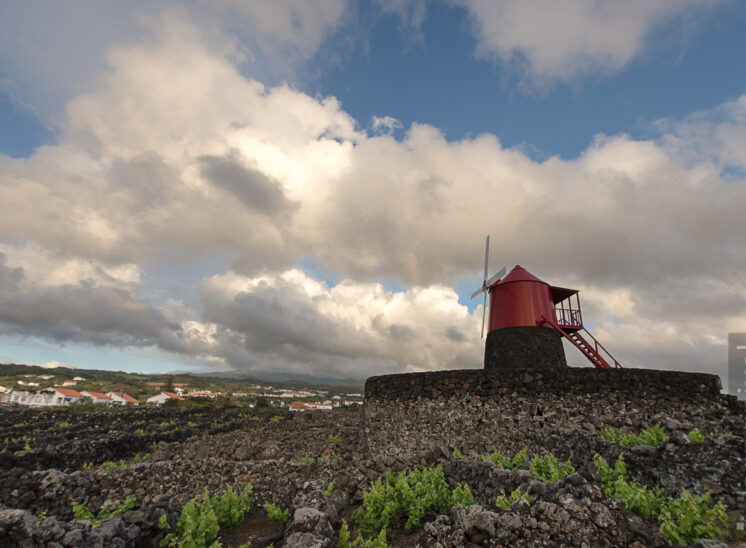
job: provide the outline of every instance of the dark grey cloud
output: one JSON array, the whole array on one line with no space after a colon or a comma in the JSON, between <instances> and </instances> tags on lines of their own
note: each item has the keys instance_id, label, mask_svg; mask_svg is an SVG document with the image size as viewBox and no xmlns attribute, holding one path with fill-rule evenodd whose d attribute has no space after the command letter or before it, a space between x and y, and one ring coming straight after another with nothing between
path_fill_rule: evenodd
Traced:
<instances>
[{"instance_id":1,"label":"dark grey cloud","mask_svg":"<svg viewBox=\"0 0 746 548\"><path fill-rule=\"evenodd\" d=\"M272 217L292 211L295 205L287 199L279 182L270 178L258 170L245 165L237 156L202 156L199 160L203 176L216 186L230 193L248 208L259 213Z\"/></svg>"},{"instance_id":2,"label":"dark grey cloud","mask_svg":"<svg viewBox=\"0 0 746 548\"><path fill-rule=\"evenodd\" d=\"M164 332L178 330L178 325L168 322L162 314L144 301L137 298L127 290L115 287L100 286L89 280L83 280L76 284L42 285L27 279L22 268L9 268L6 264L5 256L0 253L0 333L25 336L35 336L60 342L86 342L96 344L117 346L134 345L143 346L156 344Z\"/></svg>"}]
</instances>

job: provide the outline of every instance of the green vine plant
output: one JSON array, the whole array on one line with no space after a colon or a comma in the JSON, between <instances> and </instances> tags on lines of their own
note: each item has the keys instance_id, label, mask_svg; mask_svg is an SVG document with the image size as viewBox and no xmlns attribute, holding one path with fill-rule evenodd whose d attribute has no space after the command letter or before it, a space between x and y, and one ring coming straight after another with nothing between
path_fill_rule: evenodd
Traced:
<instances>
[{"instance_id":1,"label":"green vine plant","mask_svg":"<svg viewBox=\"0 0 746 548\"><path fill-rule=\"evenodd\" d=\"M84 505L71 499L74 520L88 520L93 524L94 528L98 528L102 521L109 518L121 516L121 515L135 507L136 503L136 496L131 496L122 501L113 511L101 510L95 515Z\"/></svg>"},{"instance_id":2,"label":"green vine plant","mask_svg":"<svg viewBox=\"0 0 746 548\"><path fill-rule=\"evenodd\" d=\"M521 487L519 486L508 495L506 495L505 491L501 489L501 494L497 496L496 502L496 506L506 510L510 508L516 501L522 498L528 503L530 504L530 500L529 496L527 492L523 493L521 491Z\"/></svg>"},{"instance_id":3,"label":"green vine plant","mask_svg":"<svg viewBox=\"0 0 746 548\"><path fill-rule=\"evenodd\" d=\"M160 546L166 548L217 548L221 545L216 539L222 525L230 530L236 527L243 521L245 513L249 511L252 499L253 487L249 484L238 493L230 487L221 495L215 495L210 497L207 489L200 495L189 501L183 508L175 532L167 534L160 542ZM162 515L159 519L158 526L162 529L170 529L166 516Z\"/></svg>"},{"instance_id":4,"label":"green vine plant","mask_svg":"<svg viewBox=\"0 0 746 548\"><path fill-rule=\"evenodd\" d=\"M426 512L447 513L454 507L467 507L474 504L474 498L468 486L460 484L452 490L445 479L441 464L433 467L401 472L396 476L390 473L381 478L364 493L362 506L352 514L353 520L363 542L379 538L384 530L390 531L391 521L398 516L406 517L405 529L408 533L419 527Z\"/></svg>"},{"instance_id":5,"label":"green vine plant","mask_svg":"<svg viewBox=\"0 0 746 548\"><path fill-rule=\"evenodd\" d=\"M385 526L376 537L372 539L364 540L360 534L354 541L350 540L351 536L348 525L344 519L340 530L337 544L338 548L388 548L387 535L387 529Z\"/></svg>"},{"instance_id":6,"label":"green vine plant","mask_svg":"<svg viewBox=\"0 0 746 548\"><path fill-rule=\"evenodd\" d=\"M549 483L553 483L557 480L574 474L575 470L569 459L564 463L560 464L557 458L553 453L549 452L543 456L535 456L530 465L529 470L532 475Z\"/></svg>"},{"instance_id":7,"label":"green vine plant","mask_svg":"<svg viewBox=\"0 0 746 548\"><path fill-rule=\"evenodd\" d=\"M284 509L271 503L265 504L265 508L268 519L274 522L279 524L283 524L287 522L289 518L289 509Z\"/></svg>"},{"instance_id":8,"label":"green vine plant","mask_svg":"<svg viewBox=\"0 0 746 548\"><path fill-rule=\"evenodd\" d=\"M511 470L519 467L525 463L527 452L527 447L524 447L511 458L504 455L499 452L495 452L487 456L482 456L482 461L489 460L507 470Z\"/></svg>"},{"instance_id":9,"label":"green vine plant","mask_svg":"<svg viewBox=\"0 0 746 548\"><path fill-rule=\"evenodd\" d=\"M693 441L696 443L703 443L705 440L705 436L700 432L701 431L697 428L694 429L688 433L688 437Z\"/></svg>"},{"instance_id":10,"label":"green vine plant","mask_svg":"<svg viewBox=\"0 0 746 548\"><path fill-rule=\"evenodd\" d=\"M709 494L693 495L686 491L678 498L667 497L660 488L651 489L634 481L630 482L626 480L626 466L622 454L617 460L613 468L598 454L594 454L594 462L604 491L607 495L623 500L627 508L644 518L655 516L659 522L659 533L668 540L683 545L690 545L701 539L715 539L722 538L727 530L730 520L725 505L720 501L713 505Z\"/></svg>"},{"instance_id":11,"label":"green vine plant","mask_svg":"<svg viewBox=\"0 0 746 548\"><path fill-rule=\"evenodd\" d=\"M616 431L609 427L605 427L601 432L602 439L612 442L624 447L641 446L639 445L655 446L668 440L668 437L660 426L660 424L657 424L650 428L643 429L639 434L629 433L624 433L620 431Z\"/></svg>"}]
</instances>

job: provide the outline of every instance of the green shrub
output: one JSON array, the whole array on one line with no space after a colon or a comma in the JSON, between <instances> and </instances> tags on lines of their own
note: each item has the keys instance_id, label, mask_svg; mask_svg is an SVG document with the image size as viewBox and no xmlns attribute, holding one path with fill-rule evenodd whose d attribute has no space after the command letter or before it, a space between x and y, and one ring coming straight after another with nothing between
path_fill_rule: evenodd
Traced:
<instances>
[{"instance_id":1,"label":"green shrub","mask_svg":"<svg viewBox=\"0 0 746 548\"><path fill-rule=\"evenodd\" d=\"M385 526L376 538L365 541L360 534L354 541L350 541L350 533L349 528L345 520L343 520L340 530L337 544L338 548L388 548L387 537L387 530Z\"/></svg>"},{"instance_id":2,"label":"green shrub","mask_svg":"<svg viewBox=\"0 0 746 548\"><path fill-rule=\"evenodd\" d=\"M526 500L526 502L530 503L530 499L528 493L522 493L520 486L519 486L507 496L506 495L504 490L501 490L501 494L497 496L496 503L497 506L503 509L509 509L512 505L515 502L519 499L522 498Z\"/></svg>"},{"instance_id":3,"label":"green shrub","mask_svg":"<svg viewBox=\"0 0 746 548\"><path fill-rule=\"evenodd\" d=\"M693 441L696 443L703 443L705 440L705 436L700 432L701 431L697 428L694 429L688 433L688 437Z\"/></svg>"},{"instance_id":4,"label":"green shrub","mask_svg":"<svg viewBox=\"0 0 746 548\"><path fill-rule=\"evenodd\" d=\"M110 461L106 461L101 464L101 468L104 468L108 474L112 473L119 470L126 470L128 465L122 460L117 463Z\"/></svg>"},{"instance_id":5,"label":"green shrub","mask_svg":"<svg viewBox=\"0 0 746 548\"><path fill-rule=\"evenodd\" d=\"M265 506L267 516L270 520L280 524L283 524L287 522L289 518L289 509L282 510L282 508L275 505L271 503L267 503Z\"/></svg>"},{"instance_id":6,"label":"green shrub","mask_svg":"<svg viewBox=\"0 0 746 548\"><path fill-rule=\"evenodd\" d=\"M642 445L655 446L663 442L667 441L668 437L660 426L660 424L656 424L655 426L642 430L639 434L618 432L608 427L604 428L601 433L601 437L606 440L615 443L624 447L628 447Z\"/></svg>"},{"instance_id":7,"label":"green shrub","mask_svg":"<svg viewBox=\"0 0 746 548\"><path fill-rule=\"evenodd\" d=\"M329 442L333 444L340 444L342 440L341 438L341 434L337 433L329 436Z\"/></svg>"},{"instance_id":8,"label":"green shrub","mask_svg":"<svg viewBox=\"0 0 746 548\"><path fill-rule=\"evenodd\" d=\"M217 517L213 509L203 499L201 503L196 503L196 497L183 507L180 519L177 524L177 532L168 534L160 542L160 547L181 548L203 548L211 545L216 538L219 531L219 525Z\"/></svg>"},{"instance_id":9,"label":"green shrub","mask_svg":"<svg viewBox=\"0 0 746 548\"><path fill-rule=\"evenodd\" d=\"M604 492L609 496L623 500L626 505L627 509L645 518L658 514L665 500L665 496L659 487L653 490L636 482L627 482L625 478L626 474L626 466L622 455L620 455L612 469L600 455L594 454L594 462L600 478Z\"/></svg>"},{"instance_id":10,"label":"green shrub","mask_svg":"<svg viewBox=\"0 0 746 548\"><path fill-rule=\"evenodd\" d=\"M380 532L389 527L392 519L399 515L407 516L405 527L408 532L418 527L426 512L448 513L454 506L467 507L475 503L468 486L459 485L452 491L444 478L442 466L437 466L400 473L396 476L389 473L384 479L379 478L364 494L362 507L353 513L353 519L363 538L372 539L380 536Z\"/></svg>"},{"instance_id":11,"label":"green shrub","mask_svg":"<svg viewBox=\"0 0 746 548\"><path fill-rule=\"evenodd\" d=\"M275 423L279 422L282 418L283 417L279 415L275 415L269 419L269 422L274 423Z\"/></svg>"},{"instance_id":12,"label":"green shrub","mask_svg":"<svg viewBox=\"0 0 746 548\"><path fill-rule=\"evenodd\" d=\"M330 482L328 486L324 492L324 495L327 497L331 496L332 493L334 488L334 481Z\"/></svg>"},{"instance_id":13,"label":"green shrub","mask_svg":"<svg viewBox=\"0 0 746 548\"><path fill-rule=\"evenodd\" d=\"M689 545L700 539L714 539L721 538L728 527L729 519L726 508L720 500L713 506L709 494L695 496L685 491L681 497L675 499L666 496L659 487L653 490L636 482L626 482L626 468L622 454L612 469L600 455L594 454L594 463L598 471L604 492L608 495L623 500L628 509L645 518L656 516L659 522L659 533L665 538L678 544Z\"/></svg>"},{"instance_id":14,"label":"green shrub","mask_svg":"<svg viewBox=\"0 0 746 548\"><path fill-rule=\"evenodd\" d=\"M535 456L530 465L529 470L532 475L546 482L552 483L557 480L566 477L575 473L575 469L571 464L569 459L564 463L560 465L557 458L550 452L541 457Z\"/></svg>"},{"instance_id":15,"label":"green shrub","mask_svg":"<svg viewBox=\"0 0 746 548\"><path fill-rule=\"evenodd\" d=\"M217 547L221 545L215 540L222 525L230 529L234 528L242 522L245 514L250 508L253 489L252 485L248 485L238 494L230 487L223 494L210 497L207 488L201 495L194 498L183 507L180 519L177 524L177 532L168 534L160 543L160 547L187 548L203 548L208 546ZM164 515L159 520L159 527L164 529L169 527Z\"/></svg>"},{"instance_id":16,"label":"green shrub","mask_svg":"<svg viewBox=\"0 0 746 548\"><path fill-rule=\"evenodd\" d=\"M673 542L685 545L690 545L701 539L717 539L722 537L727 529L729 519L726 508L720 500L713 507L709 494L694 496L685 490L683 495L676 499L669 499L661 511L659 518L661 535Z\"/></svg>"},{"instance_id":17,"label":"green shrub","mask_svg":"<svg viewBox=\"0 0 746 548\"><path fill-rule=\"evenodd\" d=\"M297 461L298 462L307 466L311 465L311 461L307 453L306 453L304 457L302 458L298 458Z\"/></svg>"},{"instance_id":18,"label":"green shrub","mask_svg":"<svg viewBox=\"0 0 746 548\"><path fill-rule=\"evenodd\" d=\"M130 496L120 503L117 508L111 511L101 509L96 516L84 505L77 502L71 499L74 520L88 520L97 528L103 520L114 517L120 516L135 507L136 503L136 496Z\"/></svg>"},{"instance_id":19,"label":"green shrub","mask_svg":"<svg viewBox=\"0 0 746 548\"><path fill-rule=\"evenodd\" d=\"M527 448L525 447L511 458L503 455L499 452L495 452L488 456L482 456L482 461L489 460L507 470L511 470L517 468L523 464L526 460Z\"/></svg>"},{"instance_id":20,"label":"green shrub","mask_svg":"<svg viewBox=\"0 0 746 548\"><path fill-rule=\"evenodd\" d=\"M224 525L230 530L238 526L243 520L245 512L250 508L253 490L253 485L247 485L240 494L236 492L230 487L221 495L214 495L210 500L210 504L215 512L220 525Z\"/></svg>"},{"instance_id":21,"label":"green shrub","mask_svg":"<svg viewBox=\"0 0 746 548\"><path fill-rule=\"evenodd\" d=\"M135 430L134 433L138 435L145 435L146 432L145 431L143 428L139 428Z\"/></svg>"},{"instance_id":22,"label":"green shrub","mask_svg":"<svg viewBox=\"0 0 746 548\"><path fill-rule=\"evenodd\" d=\"M453 457L456 458L463 458L463 456L459 449L458 448L454 448L453 453Z\"/></svg>"}]
</instances>

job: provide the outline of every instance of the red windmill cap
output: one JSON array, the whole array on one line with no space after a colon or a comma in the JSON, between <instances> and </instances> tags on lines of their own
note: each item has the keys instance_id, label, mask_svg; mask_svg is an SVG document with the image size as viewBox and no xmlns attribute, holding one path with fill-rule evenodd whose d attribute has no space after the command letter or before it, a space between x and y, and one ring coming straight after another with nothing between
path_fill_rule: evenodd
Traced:
<instances>
[{"instance_id":1,"label":"red windmill cap","mask_svg":"<svg viewBox=\"0 0 746 548\"><path fill-rule=\"evenodd\" d=\"M509 283L523 281L537 282L548 285L542 280L538 278L519 265L516 265L506 276L502 278L496 283L492 287Z\"/></svg>"}]
</instances>

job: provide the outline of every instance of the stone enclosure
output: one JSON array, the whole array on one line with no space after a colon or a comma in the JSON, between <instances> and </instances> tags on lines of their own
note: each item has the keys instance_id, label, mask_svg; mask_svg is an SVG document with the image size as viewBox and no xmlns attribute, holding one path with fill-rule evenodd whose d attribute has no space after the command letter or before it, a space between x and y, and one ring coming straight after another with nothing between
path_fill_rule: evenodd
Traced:
<instances>
[{"instance_id":1,"label":"stone enclosure","mask_svg":"<svg viewBox=\"0 0 746 548\"><path fill-rule=\"evenodd\" d=\"M527 446L529 457L551 451L561 460L570 459L575 468L588 480L594 479L593 454L597 452L610 461L623 452L632 478L661 487L671 495L679 495L684 488L696 493L710 492L722 498L731 509L743 511L746 507L746 471L744 455L744 403L733 396L722 395L719 377L707 374L637 369L544 369L460 370L372 377L366 382L365 403L359 434L362 451L381 469L396 468L452 455L455 449L466 456L486 455L497 450L510 455ZM605 426L636 432L660 422L670 439L657 447L624 448L602 439L599 431ZM708 438L705 444L696 444L686 435L696 427Z\"/></svg>"}]
</instances>

